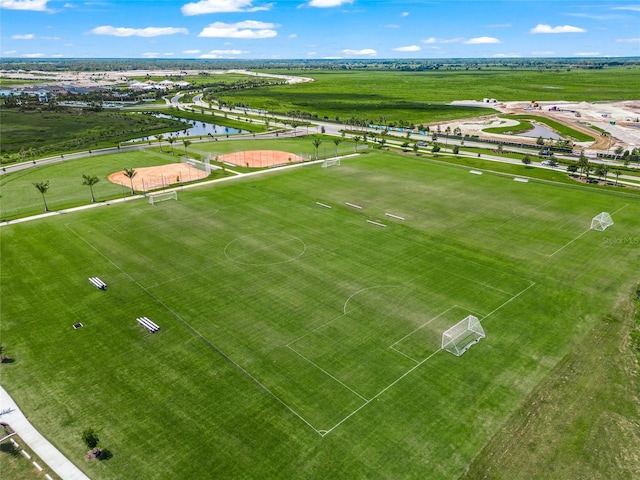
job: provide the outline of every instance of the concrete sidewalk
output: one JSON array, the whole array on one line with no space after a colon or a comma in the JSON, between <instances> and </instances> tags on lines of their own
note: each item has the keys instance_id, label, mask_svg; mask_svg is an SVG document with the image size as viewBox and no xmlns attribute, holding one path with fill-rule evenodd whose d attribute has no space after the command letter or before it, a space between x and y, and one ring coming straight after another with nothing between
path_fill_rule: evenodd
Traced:
<instances>
[{"instance_id":1,"label":"concrete sidewalk","mask_svg":"<svg viewBox=\"0 0 640 480\"><path fill-rule=\"evenodd\" d=\"M43 462L60 477L64 480L90 480L87 476L61 453L33 427L4 388L0 385L0 421L9 425Z\"/></svg>"}]
</instances>

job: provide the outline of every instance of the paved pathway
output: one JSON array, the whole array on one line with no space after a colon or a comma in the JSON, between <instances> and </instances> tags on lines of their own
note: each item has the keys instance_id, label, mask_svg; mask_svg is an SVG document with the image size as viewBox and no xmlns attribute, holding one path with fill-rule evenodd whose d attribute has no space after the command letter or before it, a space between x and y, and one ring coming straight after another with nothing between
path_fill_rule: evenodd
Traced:
<instances>
[{"instance_id":1,"label":"paved pathway","mask_svg":"<svg viewBox=\"0 0 640 480\"><path fill-rule=\"evenodd\" d=\"M33 427L7 392L0 385L0 421L9 424L11 427L20 437L40 458L46 464L63 480L91 480L85 474L61 453Z\"/></svg>"}]
</instances>

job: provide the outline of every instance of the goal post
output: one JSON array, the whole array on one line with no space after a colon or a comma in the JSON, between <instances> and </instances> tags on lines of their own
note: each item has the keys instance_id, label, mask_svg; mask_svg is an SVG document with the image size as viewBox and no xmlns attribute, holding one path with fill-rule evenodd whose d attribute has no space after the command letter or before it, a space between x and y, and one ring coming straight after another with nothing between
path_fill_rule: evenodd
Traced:
<instances>
[{"instance_id":1,"label":"goal post","mask_svg":"<svg viewBox=\"0 0 640 480\"><path fill-rule=\"evenodd\" d=\"M591 226L591 230L603 231L614 224L610 214L607 212L602 212L596 216L592 219Z\"/></svg>"},{"instance_id":2,"label":"goal post","mask_svg":"<svg viewBox=\"0 0 640 480\"><path fill-rule=\"evenodd\" d=\"M441 348L457 356L461 355L469 349L473 345L486 336L483 328L479 319L472 315L470 315L445 331L442 336L442 344Z\"/></svg>"},{"instance_id":3,"label":"goal post","mask_svg":"<svg viewBox=\"0 0 640 480\"><path fill-rule=\"evenodd\" d=\"M335 158L331 159L327 159L322 162L322 168L327 168L333 166L340 166L340 158Z\"/></svg>"},{"instance_id":4,"label":"goal post","mask_svg":"<svg viewBox=\"0 0 640 480\"><path fill-rule=\"evenodd\" d=\"M149 194L148 197L149 204L153 206L158 203L167 200L178 200L176 189L171 191L153 194Z\"/></svg>"}]
</instances>

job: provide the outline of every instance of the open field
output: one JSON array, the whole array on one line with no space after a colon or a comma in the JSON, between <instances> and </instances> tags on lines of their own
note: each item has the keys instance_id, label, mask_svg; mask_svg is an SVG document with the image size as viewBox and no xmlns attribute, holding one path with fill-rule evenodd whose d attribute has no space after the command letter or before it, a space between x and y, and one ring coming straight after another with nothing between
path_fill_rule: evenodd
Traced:
<instances>
[{"instance_id":1,"label":"open field","mask_svg":"<svg viewBox=\"0 0 640 480\"><path fill-rule=\"evenodd\" d=\"M16 362L3 367L3 384L38 428L93 479L148 478L456 478L547 377L617 305L616 301L635 284L639 265L640 210L635 197L532 181L522 184L505 175L469 175L468 169L376 150L328 169L315 165L179 192L179 199L153 207L138 201L1 228L1 277L4 300L1 305L3 348ZM488 336L459 358L439 350L440 332L471 312L481 317ZM88 427L96 428L113 456L108 462L86 462L78 433ZM605 232L588 231L591 218L602 210L612 213L615 225ZM601 390L602 401L571 406L596 416L607 401L607 389ZM158 334L147 334L134 319L147 315L162 327ZM110 286L106 292L98 291L86 279L98 275ZM637 445L618 439L617 449L628 454ZM620 462L613 471L629 479L629 466ZM626 416L611 421L623 423L638 413L627 408ZM574 451L571 460L584 461L581 452ZM71 324L80 321L85 326L75 331Z\"/></svg>"},{"instance_id":2,"label":"open field","mask_svg":"<svg viewBox=\"0 0 640 480\"><path fill-rule=\"evenodd\" d=\"M99 155L76 160L63 162L11 173L0 176L0 186L2 193L0 200L0 221L42 213L44 208L41 196L32 183L50 181L50 188L46 196L48 205L51 210L59 210L74 207L88 203L90 199L89 187L82 185L82 175L96 175L101 180L93 187L97 202L130 195L127 181L124 189L108 181L108 175L126 168L153 167L177 162L184 152L182 145L174 145L172 156L170 147L164 142L161 152L159 147L146 147L138 151L129 151L115 154ZM331 157L336 153L343 155L355 152L355 144L348 140L342 141L337 148L332 139L326 136L314 136L276 139L242 139L214 142L195 142L188 147L189 156L201 159L210 155L221 155L250 150L281 150L309 158L316 157L312 139L317 138L321 141L318 151L319 158ZM211 172L210 179L222 176L224 172L218 171ZM196 179L183 176L180 181L188 182ZM236 168L240 171L250 171L244 167ZM364 150L364 146L360 144L359 149Z\"/></svg>"},{"instance_id":3,"label":"open field","mask_svg":"<svg viewBox=\"0 0 640 480\"><path fill-rule=\"evenodd\" d=\"M234 92L224 92L219 98L228 103L242 103L254 108L278 111L300 110L332 119L337 115L343 121L352 118L377 122L380 116L391 122L405 121L417 124L437 122L494 113L493 109L475 109L446 106L446 103L462 99L475 100L494 98L499 101L548 100L584 101L640 99L640 68L617 68L601 70L574 70L542 73L535 70L447 71L408 72L372 71L292 71L291 73L313 78L315 82Z\"/></svg>"}]
</instances>

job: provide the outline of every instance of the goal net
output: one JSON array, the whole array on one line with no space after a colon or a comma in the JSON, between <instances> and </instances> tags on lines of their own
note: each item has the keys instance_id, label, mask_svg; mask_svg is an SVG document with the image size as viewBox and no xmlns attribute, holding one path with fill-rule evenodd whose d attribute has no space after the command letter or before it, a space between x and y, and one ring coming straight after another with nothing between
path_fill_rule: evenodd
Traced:
<instances>
[{"instance_id":1,"label":"goal net","mask_svg":"<svg viewBox=\"0 0 640 480\"><path fill-rule=\"evenodd\" d=\"M340 166L340 158L335 158L333 159L328 159L324 160L322 164L322 168L327 168L333 166Z\"/></svg>"},{"instance_id":2,"label":"goal net","mask_svg":"<svg viewBox=\"0 0 640 480\"><path fill-rule=\"evenodd\" d=\"M148 195L149 204L154 205L157 203L167 200L177 200L177 191L173 190L173 191L166 192Z\"/></svg>"},{"instance_id":3,"label":"goal net","mask_svg":"<svg viewBox=\"0 0 640 480\"><path fill-rule=\"evenodd\" d=\"M472 315L470 315L445 331L442 337L442 349L459 356L480 340L485 337L485 332L478 318Z\"/></svg>"},{"instance_id":4,"label":"goal net","mask_svg":"<svg viewBox=\"0 0 640 480\"><path fill-rule=\"evenodd\" d=\"M593 218L591 224L591 230L603 231L610 226L614 224L610 214L606 212L602 212Z\"/></svg>"}]
</instances>

